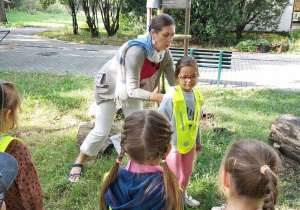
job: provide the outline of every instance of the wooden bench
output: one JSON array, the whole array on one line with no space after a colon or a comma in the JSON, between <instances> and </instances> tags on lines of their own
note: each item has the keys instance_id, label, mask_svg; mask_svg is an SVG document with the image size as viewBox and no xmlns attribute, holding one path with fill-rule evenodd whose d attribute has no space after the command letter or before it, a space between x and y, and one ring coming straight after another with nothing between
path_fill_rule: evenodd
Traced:
<instances>
[{"instance_id":1,"label":"wooden bench","mask_svg":"<svg viewBox=\"0 0 300 210\"><path fill-rule=\"evenodd\" d=\"M188 51L188 55L193 57L195 58L197 62L199 67L218 68L218 74L217 85L219 86L222 68L225 69L229 69L231 68L231 64L232 52L230 51L213 50L199 49L189 49ZM184 56L184 49L182 48L169 48L173 57L174 63L175 66L177 62L177 61Z\"/></svg>"}]
</instances>

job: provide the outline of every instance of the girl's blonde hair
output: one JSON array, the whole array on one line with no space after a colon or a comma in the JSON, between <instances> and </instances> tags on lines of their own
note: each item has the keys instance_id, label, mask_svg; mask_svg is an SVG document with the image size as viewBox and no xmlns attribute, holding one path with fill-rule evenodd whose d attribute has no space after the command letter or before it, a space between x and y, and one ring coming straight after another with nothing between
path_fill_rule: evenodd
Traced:
<instances>
[{"instance_id":1,"label":"girl's blonde hair","mask_svg":"<svg viewBox=\"0 0 300 210\"><path fill-rule=\"evenodd\" d=\"M186 56L188 57L183 57L179 60L178 61L176 65L174 76L175 82L178 83L177 80L178 82L178 76L180 72L180 69L185 66L190 66L195 67L195 71L196 69L198 73L198 66L197 62L194 57Z\"/></svg>"},{"instance_id":2,"label":"girl's blonde hair","mask_svg":"<svg viewBox=\"0 0 300 210\"><path fill-rule=\"evenodd\" d=\"M13 83L7 82L1 82L0 80L0 100L1 126L0 124L1 128L0 129L2 129L3 123L4 122L3 115L7 112L5 111L11 110L10 115L11 118L13 122L13 124L12 128L15 126L17 126L18 116L17 112L21 105L21 100L18 92Z\"/></svg>"},{"instance_id":3,"label":"girl's blonde hair","mask_svg":"<svg viewBox=\"0 0 300 210\"><path fill-rule=\"evenodd\" d=\"M152 161L159 159L165 160L169 144L171 140L172 133L171 126L167 118L156 111L150 110L143 110L135 112L126 118L123 127L121 139L121 151L118 159L120 162L123 158L125 153L127 153L131 159L140 164L146 164ZM166 162L163 162L163 172L165 191L165 197L167 205L166 209L184 209L183 199L179 189L178 181ZM100 209L106 209L105 194L107 189L116 179L120 164L116 162L111 169L109 174L102 185L100 192ZM149 192L147 189L145 193Z\"/></svg>"},{"instance_id":4,"label":"girl's blonde hair","mask_svg":"<svg viewBox=\"0 0 300 210\"><path fill-rule=\"evenodd\" d=\"M239 196L243 196L250 199L258 199L260 200L264 198L264 204L262 208L264 210L274 210L278 193L278 176L277 178L278 169L281 165L280 159L276 151L270 146L263 142L256 140L247 139L245 140L241 140L234 143L228 148L222 161L219 171L219 184L220 190L223 190L222 179L222 172L224 171L230 174L231 182L234 192ZM268 165L269 168L263 174L260 170L263 165Z\"/></svg>"}]
</instances>

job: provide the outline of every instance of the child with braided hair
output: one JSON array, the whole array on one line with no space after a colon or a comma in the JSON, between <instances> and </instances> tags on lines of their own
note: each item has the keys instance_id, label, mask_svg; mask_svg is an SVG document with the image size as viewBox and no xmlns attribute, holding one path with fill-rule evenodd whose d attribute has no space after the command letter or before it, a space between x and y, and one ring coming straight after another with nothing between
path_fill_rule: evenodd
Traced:
<instances>
[{"instance_id":1,"label":"child with braided hair","mask_svg":"<svg viewBox=\"0 0 300 210\"><path fill-rule=\"evenodd\" d=\"M138 210L143 209L186 209L185 203L176 178L166 163L166 157L171 149L170 141L172 133L171 126L167 118L155 111L151 110L144 110L135 112L126 118L123 127L121 138L121 152L112 168L102 184L100 192L100 209L134 209ZM119 167L125 153L130 157L126 167ZM158 166L162 162L163 167Z\"/></svg>"},{"instance_id":2,"label":"child with braided hair","mask_svg":"<svg viewBox=\"0 0 300 210\"><path fill-rule=\"evenodd\" d=\"M219 171L219 184L220 190L227 196L227 205L224 204L220 207L213 207L212 210L255 210L259 209L268 210L274 210L278 193L278 182L277 171L281 164L280 158L275 150L270 146L263 142L256 140L247 139L245 140L241 140L234 143L228 148L222 161ZM260 201L263 201L263 207L259 208Z\"/></svg>"}]
</instances>

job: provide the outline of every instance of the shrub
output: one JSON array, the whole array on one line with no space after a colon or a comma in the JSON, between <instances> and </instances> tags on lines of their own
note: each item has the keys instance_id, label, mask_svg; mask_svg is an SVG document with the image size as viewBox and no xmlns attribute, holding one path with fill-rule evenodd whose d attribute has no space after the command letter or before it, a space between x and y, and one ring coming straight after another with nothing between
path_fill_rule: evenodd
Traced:
<instances>
[{"instance_id":1,"label":"shrub","mask_svg":"<svg viewBox=\"0 0 300 210\"><path fill-rule=\"evenodd\" d=\"M280 41L276 41L271 44L271 47L279 47L283 45L284 46L285 46L289 45L288 41L285 39L281 39Z\"/></svg>"},{"instance_id":2,"label":"shrub","mask_svg":"<svg viewBox=\"0 0 300 210\"><path fill-rule=\"evenodd\" d=\"M300 29L297 29L293 31L291 35L291 37L295 40L296 40L300 39Z\"/></svg>"},{"instance_id":3,"label":"shrub","mask_svg":"<svg viewBox=\"0 0 300 210\"><path fill-rule=\"evenodd\" d=\"M268 40L262 36L261 37L260 35L258 40L256 40L256 45L269 45L270 44Z\"/></svg>"},{"instance_id":4,"label":"shrub","mask_svg":"<svg viewBox=\"0 0 300 210\"><path fill-rule=\"evenodd\" d=\"M252 52L256 52L257 48L257 46L256 48L257 44L256 40L245 40L240 42L236 45L235 49L239 50L237 51Z\"/></svg>"},{"instance_id":5,"label":"shrub","mask_svg":"<svg viewBox=\"0 0 300 210\"><path fill-rule=\"evenodd\" d=\"M244 35L243 33L244 39L245 40L253 40L257 39L257 37L261 36L270 42L272 42L283 39L287 39L287 37L286 36L282 36L278 34L270 33L245 33Z\"/></svg>"}]
</instances>

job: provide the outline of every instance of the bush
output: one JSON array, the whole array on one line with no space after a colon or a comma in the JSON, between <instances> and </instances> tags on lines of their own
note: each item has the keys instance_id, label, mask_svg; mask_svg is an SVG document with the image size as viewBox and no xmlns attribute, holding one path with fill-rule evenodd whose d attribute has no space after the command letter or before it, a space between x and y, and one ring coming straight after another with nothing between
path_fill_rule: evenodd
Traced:
<instances>
[{"instance_id":1,"label":"bush","mask_svg":"<svg viewBox=\"0 0 300 210\"><path fill-rule=\"evenodd\" d=\"M132 13L124 15L122 13L120 16L120 29L123 31L132 31L133 34L142 34L146 33L146 25L144 19L134 15L135 14Z\"/></svg>"},{"instance_id":2,"label":"bush","mask_svg":"<svg viewBox=\"0 0 300 210\"><path fill-rule=\"evenodd\" d=\"M260 36L264 37L265 38L270 42L272 42L283 39L288 39L288 37L286 36L282 36L278 34L270 33L244 33L243 36L244 36L244 40L252 40L256 39Z\"/></svg>"},{"instance_id":3,"label":"bush","mask_svg":"<svg viewBox=\"0 0 300 210\"><path fill-rule=\"evenodd\" d=\"M300 39L300 29L297 29L293 31L291 35L291 39L292 37L295 41L296 40Z\"/></svg>"},{"instance_id":4,"label":"bush","mask_svg":"<svg viewBox=\"0 0 300 210\"><path fill-rule=\"evenodd\" d=\"M235 49L239 50L237 51L252 52L256 52L257 48L256 46L257 46L256 40L245 40L240 42L236 45Z\"/></svg>"}]
</instances>

